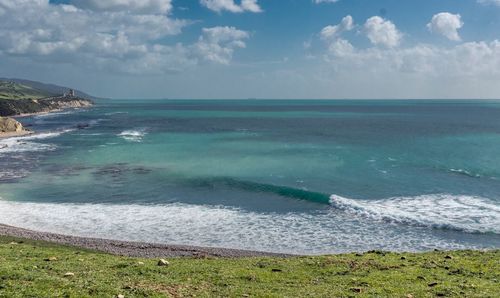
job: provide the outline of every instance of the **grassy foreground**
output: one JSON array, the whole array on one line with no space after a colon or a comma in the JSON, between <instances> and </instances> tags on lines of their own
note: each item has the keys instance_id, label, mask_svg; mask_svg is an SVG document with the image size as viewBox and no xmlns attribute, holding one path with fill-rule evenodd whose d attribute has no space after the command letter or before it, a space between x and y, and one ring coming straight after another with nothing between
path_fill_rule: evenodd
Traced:
<instances>
[{"instance_id":1,"label":"grassy foreground","mask_svg":"<svg viewBox=\"0 0 500 298\"><path fill-rule=\"evenodd\" d=\"M369 253L314 257L221 259L215 258L203 258L169 259L169 266L158 266L158 260L120 257L86 250L0 236L0 297L117 297L121 294L125 297L317 297L471 297L498 297L500 274L500 251L482 252L475 251L435 252L422 254L373 252Z\"/></svg>"}]
</instances>

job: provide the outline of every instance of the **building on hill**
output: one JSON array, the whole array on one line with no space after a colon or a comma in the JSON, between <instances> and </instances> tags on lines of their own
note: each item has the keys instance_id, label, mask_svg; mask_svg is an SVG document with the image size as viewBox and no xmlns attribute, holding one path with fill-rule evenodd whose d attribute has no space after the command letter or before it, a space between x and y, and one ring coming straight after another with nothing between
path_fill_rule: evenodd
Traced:
<instances>
[{"instance_id":1,"label":"building on hill","mask_svg":"<svg viewBox=\"0 0 500 298\"><path fill-rule=\"evenodd\" d=\"M64 97L75 97L75 91L73 89L69 89L67 93L64 94Z\"/></svg>"}]
</instances>

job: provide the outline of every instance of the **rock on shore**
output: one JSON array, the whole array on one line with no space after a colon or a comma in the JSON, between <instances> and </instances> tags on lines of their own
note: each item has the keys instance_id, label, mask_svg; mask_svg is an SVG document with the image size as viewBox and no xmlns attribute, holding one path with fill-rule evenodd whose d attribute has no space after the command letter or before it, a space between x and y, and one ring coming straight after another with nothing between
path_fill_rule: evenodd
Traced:
<instances>
[{"instance_id":1,"label":"rock on shore","mask_svg":"<svg viewBox=\"0 0 500 298\"><path fill-rule=\"evenodd\" d=\"M0 133L10 133L17 132L19 133L25 131L25 130L21 123L11 118L1 117L0 118Z\"/></svg>"},{"instance_id":2,"label":"rock on shore","mask_svg":"<svg viewBox=\"0 0 500 298\"><path fill-rule=\"evenodd\" d=\"M21 123L11 118L1 117L0 118L0 138L13 137L26 135L31 133L33 132L26 129L25 129ZM0 149L2 149L2 146L6 146L0 144Z\"/></svg>"}]
</instances>

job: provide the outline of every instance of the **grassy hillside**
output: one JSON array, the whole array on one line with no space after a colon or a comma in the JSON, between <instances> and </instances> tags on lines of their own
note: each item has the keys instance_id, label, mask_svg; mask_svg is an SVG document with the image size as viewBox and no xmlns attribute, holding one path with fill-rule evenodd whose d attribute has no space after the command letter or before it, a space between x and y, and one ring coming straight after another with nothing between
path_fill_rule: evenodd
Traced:
<instances>
[{"instance_id":1,"label":"grassy hillside","mask_svg":"<svg viewBox=\"0 0 500 298\"><path fill-rule=\"evenodd\" d=\"M39 90L45 93L56 95L60 95L68 91L69 87L62 86L51 84L44 83L30 80L14 78L0 78L0 81L8 81L13 82ZM76 96L81 98L88 99L97 99L90 95L79 90L75 90Z\"/></svg>"},{"instance_id":2,"label":"grassy hillside","mask_svg":"<svg viewBox=\"0 0 500 298\"><path fill-rule=\"evenodd\" d=\"M121 257L73 248L0 236L0 297L117 297L121 295L127 297L340 297L497 297L500 274L500 251L485 252L471 251L447 252L436 252L421 254L404 254L375 252L361 254L351 254L332 256L283 258L255 258L233 259L203 258L169 259L169 266L158 266L158 260Z\"/></svg>"},{"instance_id":3,"label":"grassy hillside","mask_svg":"<svg viewBox=\"0 0 500 298\"><path fill-rule=\"evenodd\" d=\"M0 99L36 99L52 96L55 94L48 92L33 88L26 85L21 84L8 81L0 81Z\"/></svg>"}]
</instances>

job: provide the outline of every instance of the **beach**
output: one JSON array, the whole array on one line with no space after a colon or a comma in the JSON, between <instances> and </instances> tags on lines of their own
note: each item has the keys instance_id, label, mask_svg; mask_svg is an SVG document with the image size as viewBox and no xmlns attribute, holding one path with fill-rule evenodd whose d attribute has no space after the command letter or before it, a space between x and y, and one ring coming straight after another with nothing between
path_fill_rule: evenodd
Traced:
<instances>
[{"instance_id":1,"label":"beach","mask_svg":"<svg viewBox=\"0 0 500 298\"><path fill-rule=\"evenodd\" d=\"M176 245L165 245L149 243L133 242L104 239L80 237L31 230L0 224L0 236L8 236L39 241L43 241L58 244L99 251L115 255L131 257L152 258L157 258L164 257L168 258L187 257L219 257L230 258L253 257L290 257L291 255L251 251L210 247L204 247Z\"/></svg>"}]
</instances>

